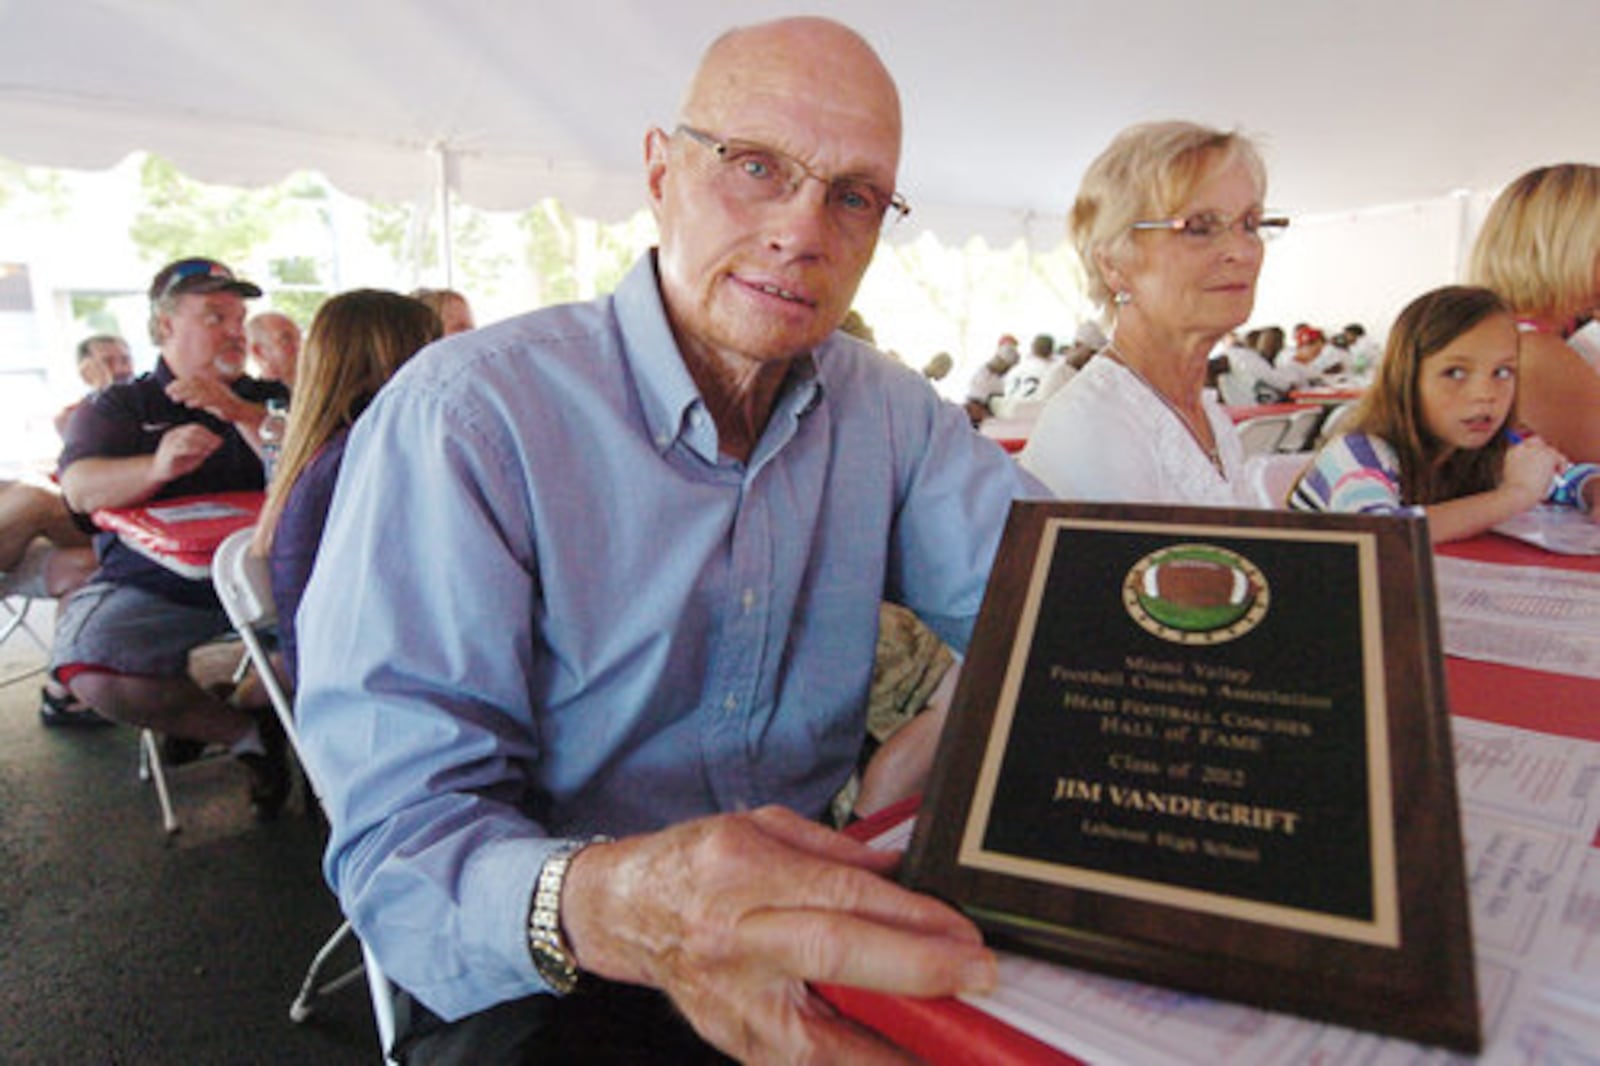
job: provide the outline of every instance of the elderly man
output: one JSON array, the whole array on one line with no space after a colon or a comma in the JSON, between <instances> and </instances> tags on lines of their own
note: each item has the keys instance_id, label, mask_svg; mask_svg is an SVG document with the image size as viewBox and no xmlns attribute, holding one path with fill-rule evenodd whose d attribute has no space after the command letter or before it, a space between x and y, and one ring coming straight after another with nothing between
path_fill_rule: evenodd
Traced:
<instances>
[{"instance_id":1,"label":"elderly man","mask_svg":"<svg viewBox=\"0 0 1600 1066\"><path fill-rule=\"evenodd\" d=\"M98 392L67 424L58 477L69 506L81 513L186 495L264 487L256 428L265 414L264 400L287 394L283 386L245 378L244 298L262 295L257 285L237 279L227 266L209 259L195 258L172 262L155 276L149 292L151 336L162 352L154 371ZM259 817L275 816L288 792L282 737L273 732L271 715L253 715L201 687L187 672L191 649L232 629L209 580L187 578L134 551L108 532L96 535L100 569L60 607L51 672L79 699L109 718L196 742L228 745L251 772L251 801Z\"/></svg>"},{"instance_id":2,"label":"elderly man","mask_svg":"<svg viewBox=\"0 0 1600 1066\"><path fill-rule=\"evenodd\" d=\"M300 328L288 315L275 311L265 311L251 317L245 322L249 353L256 365L261 380L280 382L292 389L294 384L298 357L302 340Z\"/></svg>"},{"instance_id":3,"label":"elderly man","mask_svg":"<svg viewBox=\"0 0 1600 1066\"><path fill-rule=\"evenodd\" d=\"M646 182L661 241L606 299L536 312L437 343L393 378L356 425L300 621L302 754L324 785L332 829L326 869L358 931L408 997L401 1044L408 1061L695 1062L737 1058L831 1062L900 1061L897 1051L834 1015L807 987L818 980L926 996L992 988L995 962L968 920L882 877L894 862L816 824L860 753L881 600L901 602L957 647L965 647L1011 500L1042 491L912 371L839 331L888 215L906 210L895 188L901 129L897 89L870 46L838 23L804 17L733 31L711 45L673 125L645 135Z\"/></svg>"}]
</instances>

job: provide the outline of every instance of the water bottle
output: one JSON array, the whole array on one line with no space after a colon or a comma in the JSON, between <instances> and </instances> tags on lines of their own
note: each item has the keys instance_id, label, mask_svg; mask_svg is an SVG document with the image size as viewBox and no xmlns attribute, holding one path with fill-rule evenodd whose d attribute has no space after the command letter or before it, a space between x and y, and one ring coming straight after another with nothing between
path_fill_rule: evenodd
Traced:
<instances>
[{"instance_id":1,"label":"water bottle","mask_svg":"<svg viewBox=\"0 0 1600 1066\"><path fill-rule=\"evenodd\" d=\"M287 428L287 409L283 400L275 398L267 400L267 411L258 429L265 482L270 484L274 476L283 441Z\"/></svg>"}]
</instances>

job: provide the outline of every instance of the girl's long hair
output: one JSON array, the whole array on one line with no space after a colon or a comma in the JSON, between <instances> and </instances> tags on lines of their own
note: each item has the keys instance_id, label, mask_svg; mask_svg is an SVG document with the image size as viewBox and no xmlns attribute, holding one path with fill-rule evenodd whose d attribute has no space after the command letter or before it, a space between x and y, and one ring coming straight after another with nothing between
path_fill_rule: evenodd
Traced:
<instances>
[{"instance_id":1,"label":"girl's long hair","mask_svg":"<svg viewBox=\"0 0 1600 1066\"><path fill-rule=\"evenodd\" d=\"M383 384L420 349L443 334L438 314L418 300L386 290L356 289L331 298L316 312L298 368L288 427L278 465L256 528L255 549L263 554L270 550L274 531L293 486L320 449L339 431L352 425Z\"/></svg>"},{"instance_id":2,"label":"girl's long hair","mask_svg":"<svg viewBox=\"0 0 1600 1066\"><path fill-rule=\"evenodd\" d=\"M1473 286L1449 286L1427 292L1410 303L1398 317L1388 337L1385 354L1375 380L1352 415L1350 429L1383 438L1394 447L1399 456L1402 502L1415 505L1433 504L1492 489L1499 483L1509 437L1512 414L1481 449L1456 449L1441 463L1447 447L1427 432L1421 404L1421 368L1424 361L1493 315L1511 315L1509 307L1493 290Z\"/></svg>"}]
</instances>

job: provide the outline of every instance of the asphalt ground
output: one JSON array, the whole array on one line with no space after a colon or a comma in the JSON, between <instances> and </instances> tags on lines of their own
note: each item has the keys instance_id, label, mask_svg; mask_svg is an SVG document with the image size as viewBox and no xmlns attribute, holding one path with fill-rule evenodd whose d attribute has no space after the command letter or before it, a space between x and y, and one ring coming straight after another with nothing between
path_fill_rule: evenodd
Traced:
<instances>
[{"instance_id":1,"label":"asphalt ground","mask_svg":"<svg viewBox=\"0 0 1600 1066\"><path fill-rule=\"evenodd\" d=\"M342 920L319 871L320 837L300 787L277 821L258 823L247 804L244 770L226 757L178 768L171 779L182 830L170 837L163 832L154 788L138 778L137 731L127 727L86 730L45 729L38 719L40 675L8 680L45 662L38 648L20 632L0 647L0 754L0 1064L124 1064L377 1063L380 1059L365 982L359 980L324 1000L311 1019L296 1025L287 1014L311 958ZM238 657L237 646L207 649L199 665L225 674ZM29 616L48 635L53 605L40 601ZM340 971L358 960L353 943L339 955Z\"/></svg>"}]
</instances>

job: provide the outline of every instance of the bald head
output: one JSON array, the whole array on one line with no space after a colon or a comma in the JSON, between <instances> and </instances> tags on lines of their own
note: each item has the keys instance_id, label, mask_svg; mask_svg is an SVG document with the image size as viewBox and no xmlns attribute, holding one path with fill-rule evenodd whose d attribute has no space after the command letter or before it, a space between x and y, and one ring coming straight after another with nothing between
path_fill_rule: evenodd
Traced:
<instances>
[{"instance_id":1,"label":"bald head","mask_svg":"<svg viewBox=\"0 0 1600 1066\"><path fill-rule=\"evenodd\" d=\"M900 101L895 83L873 48L858 33L839 23L819 17L796 17L735 29L723 34L709 47L688 89L681 112L686 122L719 130L731 118L774 111L791 117L795 101L804 101L811 133L818 140L846 140L863 136L890 147L886 187L893 187L901 140ZM758 135L762 131L742 130L743 135Z\"/></svg>"},{"instance_id":2,"label":"bald head","mask_svg":"<svg viewBox=\"0 0 1600 1066\"><path fill-rule=\"evenodd\" d=\"M291 386L294 382L301 337L299 327L288 315L274 311L265 311L250 318L245 325L250 353L257 363L262 379L280 381Z\"/></svg>"}]
</instances>

